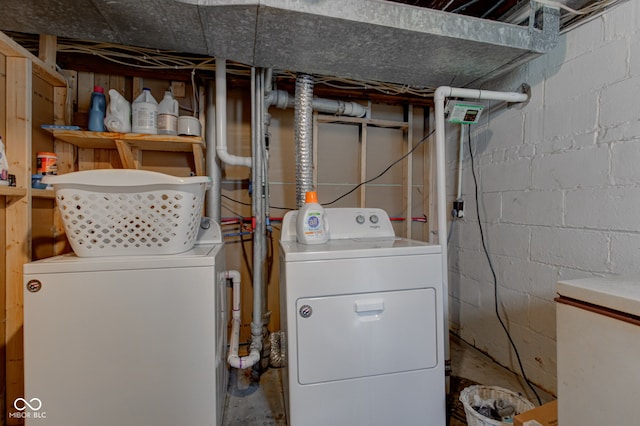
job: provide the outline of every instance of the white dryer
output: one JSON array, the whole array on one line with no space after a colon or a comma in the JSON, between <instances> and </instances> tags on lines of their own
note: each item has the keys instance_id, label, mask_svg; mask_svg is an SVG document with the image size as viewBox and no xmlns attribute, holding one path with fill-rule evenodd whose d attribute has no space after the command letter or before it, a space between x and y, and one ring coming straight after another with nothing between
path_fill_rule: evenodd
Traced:
<instances>
[{"instance_id":1,"label":"white dryer","mask_svg":"<svg viewBox=\"0 0 640 426\"><path fill-rule=\"evenodd\" d=\"M364 425L418 425L441 426L446 424L442 275L441 246L396 237L388 215L383 210L370 208L338 208L325 210L330 229L330 241L315 246L296 243L296 212L290 212L285 216L280 244L280 273L281 323L286 342L284 349L287 360L283 380L289 426Z\"/></svg>"}]
</instances>

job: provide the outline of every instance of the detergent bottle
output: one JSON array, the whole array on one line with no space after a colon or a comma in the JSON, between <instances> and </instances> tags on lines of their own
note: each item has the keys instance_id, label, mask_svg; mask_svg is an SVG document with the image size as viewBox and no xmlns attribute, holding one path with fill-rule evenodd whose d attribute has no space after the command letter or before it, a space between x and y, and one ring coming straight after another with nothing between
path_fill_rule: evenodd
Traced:
<instances>
[{"instance_id":1,"label":"detergent bottle","mask_svg":"<svg viewBox=\"0 0 640 426\"><path fill-rule=\"evenodd\" d=\"M316 191L310 191L305 193L305 203L298 212L296 220L296 229L297 241L302 244L321 244L329 241L329 231L324 209L318 202Z\"/></svg>"},{"instance_id":2,"label":"detergent bottle","mask_svg":"<svg viewBox=\"0 0 640 426\"><path fill-rule=\"evenodd\" d=\"M90 131L105 132L105 127L104 122L106 110L106 99L103 87L95 85L91 95L89 116L88 123L88 128Z\"/></svg>"}]
</instances>

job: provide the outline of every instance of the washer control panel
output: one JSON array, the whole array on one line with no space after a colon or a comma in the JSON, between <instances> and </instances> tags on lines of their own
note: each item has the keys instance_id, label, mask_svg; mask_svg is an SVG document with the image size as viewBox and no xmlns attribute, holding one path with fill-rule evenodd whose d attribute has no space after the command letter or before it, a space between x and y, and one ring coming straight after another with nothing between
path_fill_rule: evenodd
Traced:
<instances>
[{"instance_id":1,"label":"washer control panel","mask_svg":"<svg viewBox=\"0 0 640 426\"><path fill-rule=\"evenodd\" d=\"M395 238L395 232L393 228L392 223L386 211L378 208L325 208L325 219L328 224L330 240L375 238L380 239ZM281 241L296 241L296 229L295 224L297 216L297 211L291 211L286 214L283 221Z\"/></svg>"}]
</instances>

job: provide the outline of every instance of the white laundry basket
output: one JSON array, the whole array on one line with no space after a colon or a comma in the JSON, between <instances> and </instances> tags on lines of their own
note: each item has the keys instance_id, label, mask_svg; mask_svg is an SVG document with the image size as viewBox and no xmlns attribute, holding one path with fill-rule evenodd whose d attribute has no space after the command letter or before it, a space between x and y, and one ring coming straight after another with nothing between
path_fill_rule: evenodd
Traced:
<instances>
[{"instance_id":1,"label":"white laundry basket","mask_svg":"<svg viewBox=\"0 0 640 426\"><path fill-rule=\"evenodd\" d=\"M460 393L459 399L463 404L466 416L468 426L509 426L513 423L504 422L486 417L479 413L473 408L474 398L476 395L482 400L504 400L510 402L514 407L517 415L535 408L534 404L529 401L520 395L507 389L495 386L474 385L465 388Z\"/></svg>"},{"instance_id":2,"label":"white laundry basket","mask_svg":"<svg viewBox=\"0 0 640 426\"><path fill-rule=\"evenodd\" d=\"M53 185L57 203L71 247L79 257L167 254L174 254L189 250L194 245L198 232L201 218L205 192L211 185L210 177L177 177L156 172L128 169L101 169L70 173L57 176L46 176L42 182Z\"/></svg>"}]
</instances>

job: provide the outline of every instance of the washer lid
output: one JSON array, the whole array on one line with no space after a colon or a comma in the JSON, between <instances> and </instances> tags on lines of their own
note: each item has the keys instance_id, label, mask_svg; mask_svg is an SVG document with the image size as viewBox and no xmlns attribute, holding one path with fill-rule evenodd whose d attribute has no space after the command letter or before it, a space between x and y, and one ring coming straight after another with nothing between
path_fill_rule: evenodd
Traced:
<instances>
[{"instance_id":1,"label":"washer lid","mask_svg":"<svg viewBox=\"0 0 640 426\"><path fill-rule=\"evenodd\" d=\"M24 274L47 273L88 272L124 270L179 268L206 266L215 266L215 257L223 248L225 244L204 244L196 245L191 249L182 253L167 255L121 256L79 257L73 253L64 254L28 263L23 266Z\"/></svg>"},{"instance_id":2,"label":"washer lid","mask_svg":"<svg viewBox=\"0 0 640 426\"><path fill-rule=\"evenodd\" d=\"M614 276L612 277L598 277L561 281L557 283L557 293L561 296L630 314L640 316L640 276Z\"/></svg>"},{"instance_id":3,"label":"washer lid","mask_svg":"<svg viewBox=\"0 0 640 426\"><path fill-rule=\"evenodd\" d=\"M306 245L291 241L280 241L281 255L285 261L304 261L375 257L435 254L441 253L441 246L402 238L391 238L389 239L352 239L330 240L326 243L314 245Z\"/></svg>"}]
</instances>

